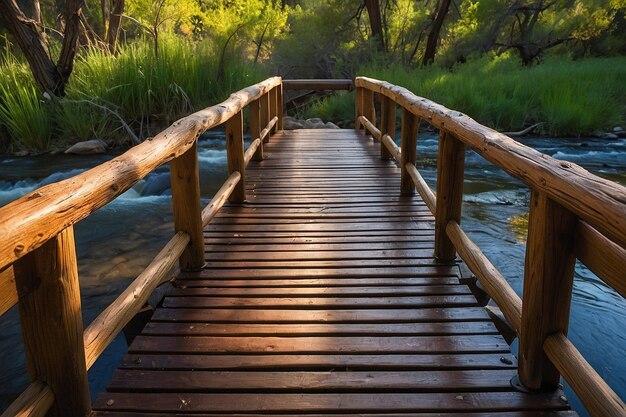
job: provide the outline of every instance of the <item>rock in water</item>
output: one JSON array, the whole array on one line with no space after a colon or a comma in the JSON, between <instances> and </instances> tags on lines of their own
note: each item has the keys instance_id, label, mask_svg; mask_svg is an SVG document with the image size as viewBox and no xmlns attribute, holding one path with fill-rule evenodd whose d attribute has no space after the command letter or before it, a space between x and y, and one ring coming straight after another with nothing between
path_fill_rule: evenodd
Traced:
<instances>
[{"instance_id":1,"label":"rock in water","mask_svg":"<svg viewBox=\"0 0 626 417\"><path fill-rule=\"evenodd\" d=\"M289 116L285 116L283 119L283 129L286 130L291 130L300 129L304 128L304 124L303 122L299 120Z\"/></svg>"},{"instance_id":2,"label":"rock in water","mask_svg":"<svg viewBox=\"0 0 626 417\"><path fill-rule=\"evenodd\" d=\"M65 151L65 154L88 155L93 154L100 154L105 152L107 147L106 143L97 139L92 140L80 142L73 145Z\"/></svg>"}]
</instances>

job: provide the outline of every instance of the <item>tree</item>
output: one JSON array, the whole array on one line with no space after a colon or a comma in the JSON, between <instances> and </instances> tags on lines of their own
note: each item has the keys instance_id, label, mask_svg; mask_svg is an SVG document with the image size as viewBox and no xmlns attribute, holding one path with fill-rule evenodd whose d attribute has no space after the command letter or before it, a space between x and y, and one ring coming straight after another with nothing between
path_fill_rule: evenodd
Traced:
<instances>
[{"instance_id":1,"label":"tree","mask_svg":"<svg viewBox=\"0 0 626 417\"><path fill-rule=\"evenodd\" d=\"M376 39L378 44L381 51L385 51L385 40L382 21L380 4L379 0L364 0L364 4L367 9L369 18L372 35Z\"/></svg>"},{"instance_id":2,"label":"tree","mask_svg":"<svg viewBox=\"0 0 626 417\"><path fill-rule=\"evenodd\" d=\"M112 0L112 4L107 0L101 0L102 17L103 23L103 38L105 41L110 52L115 52L117 49L117 42L118 40L122 17L124 12L125 4L125 0Z\"/></svg>"},{"instance_id":3,"label":"tree","mask_svg":"<svg viewBox=\"0 0 626 417\"><path fill-rule=\"evenodd\" d=\"M7 28L16 41L27 60L36 81L42 90L56 96L64 96L65 88L73 69L74 60L78 49L78 42L81 32L81 25L83 1L79 0L67 0L65 3L63 37L61 51L56 64L46 44L40 28L40 23L33 19L28 18L14 0L0 0L0 15L4 21Z\"/></svg>"},{"instance_id":4,"label":"tree","mask_svg":"<svg viewBox=\"0 0 626 417\"><path fill-rule=\"evenodd\" d=\"M451 0L439 0L437 9L435 13L427 40L425 51L423 57L422 64L426 66L432 64L434 60L442 26L447 15L451 4Z\"/></svg>"}]
</instances>

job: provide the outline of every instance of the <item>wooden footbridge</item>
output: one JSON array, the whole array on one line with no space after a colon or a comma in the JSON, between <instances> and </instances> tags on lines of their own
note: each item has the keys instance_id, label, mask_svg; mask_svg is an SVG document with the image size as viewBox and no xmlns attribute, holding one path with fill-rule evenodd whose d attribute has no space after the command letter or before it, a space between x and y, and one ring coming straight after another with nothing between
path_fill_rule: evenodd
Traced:
<instances>
[{"instance_id":1,"label":"wooden footbridge","mask_svg":"<svg viewBox=\"0 0 626 417\"><path fill-rule=\"evenodd\" d=\"M355 415L372 417L491 416L517 417L574 416L559 386L561 375L568 381L593 416L626 416L625 405L566 338L575 259L580 260L622 295L626 295L626 188L592 175L576 165L547 157L462 115L385 82L360 77L356 79L356 130L282 130L283 89L339 89L352 87L352 81L282 81L278 76L235 93L226 101L178 121L162 133L114 159L80 175L40 189L0 209L0 315L18 303L31 384L2 416L97 416L101 417L230 416L246 417L268 415L328 417ZM175 230L171 240L138 278L95 320L83 329L73 225L115 198L166 161L170 163ZM532 190L523 295L521 299L460 227L465 148L472 149L529 186ZM91 402L86 371L159 285L168 285L164 300L132 344L108 386L107 391ZM205 209L200 206L197 139L203 131L225 123L230 176ZM432 124L440 133L436 194L430 190L415 166L419 122ZM508 326L520 337L519 358L514 357L500 331ZM402 111L401 148L394 143L397 109ZM504 316L498 320L483 307L490 296ZM248 107L250 146L244 150L244 107Z\"/></svg>"}]
</instances>

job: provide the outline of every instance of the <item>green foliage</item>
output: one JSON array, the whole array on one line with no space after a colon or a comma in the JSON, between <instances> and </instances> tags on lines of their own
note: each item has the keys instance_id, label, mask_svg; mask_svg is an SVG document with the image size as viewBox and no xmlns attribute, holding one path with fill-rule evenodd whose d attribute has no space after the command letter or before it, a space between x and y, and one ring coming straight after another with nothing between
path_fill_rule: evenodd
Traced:
<instances>
[{"instance_id":1,"label":"green foliage","mask_svg":"<svg viewBox=\"0 0 626 417\"><path fill-rule=\"evenodd\" d=\"M122 47L117 56L98 49L83 50L80 54L65 98L48 102L35 87L27 66L10 57L5 58L0 66L0 123L4 124L19 147L42 150L50 146L50 140L54 135L57 144L97 138L120 143L128 143L128 138L118 118L90 103L104 106L117 113L141 137L151 136L175 120L201 108L218 103L234 91L264 79L267 74L259 67L245 61L227 60L224 66L224 78L220 83L216 82L217 63L215 46L210 42L190 42L171 35L162 39L158 60L149 42L143 41Z\"/></svg>"},{"instance_id":2,"label":"green foliage","mask_svg":"<svg viewBox=\"0 0 626 417\"><path fill-rule=\"evenodd\" d=\"M31 77L27 66L18 62L11 56L5 54L3 62L0 66L0 121L14 140L15 147L39 150L45 150L49 145L52 134L52 127L50 123L51 111L44 102Z\"/></svg>"},{"instance_id":3,"label":"green foliage","mask_svg":"<svg viewBox=\"0 0 626 417\"><path fill-rule=\"evenodd\" d=\"M607 58L576 61L560 59L550 59L541 65L528 68L521 67L516 59L505 57L493 59L486 57L456 67L451 71L435 67L425 69L411 70L399 65L385 66L364 66L360 74L388 81L405 87L417 94L467 114L482 123L500 130L511 131L539 122L544 122L540 128L544 133L553 136L562 136L586 134L624 124L626 111L626 86L623 82L626 76L626 58ZM345 96L336 96L315 104L305 113L306 118L318 114L331 118L334 113L339 120L348 119L353 111L353 100Z\"/></svg>"}]
</instances>

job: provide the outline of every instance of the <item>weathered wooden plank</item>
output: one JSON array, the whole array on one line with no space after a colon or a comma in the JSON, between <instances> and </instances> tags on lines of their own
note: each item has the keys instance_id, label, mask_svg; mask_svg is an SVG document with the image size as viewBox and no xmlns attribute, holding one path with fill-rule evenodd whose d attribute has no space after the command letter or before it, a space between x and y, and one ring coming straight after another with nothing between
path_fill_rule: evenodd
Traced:
<instances>
[{"instance_id":1,"label":"weathered wooden plank","mask_svg":"<svg viewBox=\"0 0 626 417\"><path fill-rule=\"evenodd\" d=\"M572 411L525 411L487 412L465 412L461 415L465 417L576 417L579 415ZM359 413L358 417L459 417L459 413L438 413L387 413L383 414L369 413ZM171 417L171 414L154 413L119 411L95 411L92 417ZM340 417L353 416L345 413L339 414L312 414L309 413L305 414L281 414L281 417ZM214 417L214 414L195 414L176 413L176 417ZM236 414L228 413L228 417L258 417L260 414Z\"/></svg>"},{"instance_id":2,"label":"weathered wooden plank","mask_svg":"<svg viewBox=\"0 0 626 417\"><path fill-rule=\"evenodd\" d=\"M189 411L198 412L206 411L219 412L289 412L293 413L312 412L397 412L479 411L500 410L498 411L550 409L561 410L568 408L560 398L563 392L558 390L553 393L531 396L516 392L446 393L428 393L380 394L376 393L358 394L233 394L229 393L209 394L177 393L166 395L162 393L106 393L95 403L94 408L108 410L134 410L173 412Z\"/></svg>"},{"instance_id":3,"label":"weathered wooden plank","mask_svg":"<svg viewBox=\"0 0 626 417\"><path fill-rule=\"evenodd\" d=\"M294 297L372 297L376 296L387 297L398 297L428 295L467 295L472 294L468 287L461 285L429 285L427 286L407 286L395 287L391 286L379 287L374 286L364 287L322 287L296 288L292 287L284 288L273 287L263 288L174 288L167 292L169 297L205 297L209 296L224 297L264 297L271 298Z\"/></svg>"},{"instance_id":4,"label":"weathered wooden plank","mask_svg":"<svg viewBox=\"0 0 626 417\"><path fill-rule=\"evenodd\" d=\"M138 335L128 350L133 353L146 352L155 353L160 352L197 354L198 353L272 353L276 354L289 353L402 353L447 353L510 352L508 345L500 335L472 335L371 337L353 336L355 337L334 336L296 337L285 338L277 337L249 337L233 336L229 337L207 336L186 337Z\"/></svg>"},{"instance_id":5,"label":"weathered wooden plank","mask_svg":"<svg viewBox=\"0 0 626 417\"><path fill-rule=\"evenodd\" d=\"M240 309L236 310L213 308L209 309L187 308L159 308L154 312L153 320L158 321L211 322L284 323L384 323L421 322L474 321L481 321L490 320L488 315L482 307L458 307L450 306L445 308L395 309L375 309L357 310L351 309L321 310L305 309L297 310L275 309Z\"/></svg>"},{"instance_id":6,"label":"weathered wooden plank","mask_svg":"<svg viewBox=\"0 0 626 417\"><path fill-rule=\"evenodd\" d=\"M516 369L517 361L514 355L507 353L489 353L469 354L465 353L445 354L361 354L357 355L336 353L307 355L289 354L280 355L264 354L243 355L223 354L198 355L174 354L127 354L121 365L122 369L203 370L281 370L285 371L296 370L401 370L472 369Z\"/></svg>"},{"instance_id":7,"label":"weathered wooden plank","mask_svg":"<svg viewBox=\"0 0 626 417\"><path fill-rule=\"evenodd\" d=\"M428 296L380 297L293 297L271 298L258 296L248 297L239 296L230 298L226 297L166 297L163 303L164 307L171 308L232 308L251 307L266 308L287 307L296 308L301 307L329 309L334 308L393 308L397 307L404 308L411 306L416 308L446 306L477 306L477 301L473 295L452 295L448 296L436 295L426 295Z\"/></svg>"},{"instance_id":8,"label":"weathered wooden plank","mask_svg":"<svg viewBox=\"0 0 626 417\"><path fill-rule=\"evenodd\" d=\"M148 335L214 336L226 335L251 336L266 336L264 335L287 337L298 335L305 335L309 336L335 334L344 336L353 335L436 335L461 334L498 334L493 322L480 322L414 323L390 323L314 324L250 324L234 323L226 324L192 323L178 322L174 323L150 322L144 328L141 334Z\"/></svg>"},{"instance_id":9,"label":"weathered wooden plank","mask_svg":"<svg viewBox=\"0 0 626 417\"><path fill-rule=\"evenodd\" d=\"M196 279L184 279L179 276L174 283L177 288L209 287L214 288L272 288L281 287L285 288L320 287L335 287L392 286L413 286L420 285L424 286L433 285L455 285L459 284L458 278L450 277L416 278L354 278L332 279L311 279L303 278L299 279L283 280L270 279L262 280L228 279L224 280Z\"/></svg>"},{"instance_id":10,"label":"weathered wooden plank","mask_svg":"<svg viewBox=\"0 0 626 417\"><path fill-rule=\"evenodd\" d=\"M507 391L511 390L510 380L515 374L515 370L506 370L418 371L369 371L365 372L351 371L336 372L302 371L282 372L216 371L198 371L118 370L113 376L109 384L109 391L131 390L135 392L220 392L253 390L263 392L279 391L283 392L292 391L306 392L331 390L335 392L400 392L431 391L444 392Z\"/></svg>"}]
</instances>

